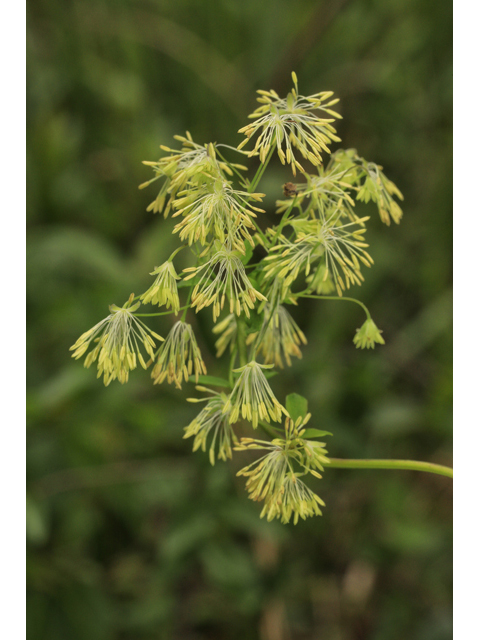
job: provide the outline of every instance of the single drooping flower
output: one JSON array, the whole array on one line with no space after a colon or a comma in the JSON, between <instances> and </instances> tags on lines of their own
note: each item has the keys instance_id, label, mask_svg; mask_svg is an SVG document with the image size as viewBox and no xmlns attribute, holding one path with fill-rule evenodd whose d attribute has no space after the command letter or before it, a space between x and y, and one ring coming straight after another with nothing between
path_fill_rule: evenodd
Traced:
<instances>
[{"instance_id":1,"label":"single drooping flower","mask_svg":"<svg viewBox=\"0 0 480 640\"><path fill-rule=\"evenodd\" d=\"M144 305L150 303L161 306L166 305L167 309L171 307L174 313L178 315L180 304L176 280L181 279L177 275L173 264L170 260L158 267L155 267L154 271L149 275L156 275L157 277L152 285L140 298Z\"/></svg>"},{"instance_id":2,"label":"single drooping flower","mask_svg":"<svg viewBox=\"0 0 480 640\"><path fill-rule=\"evenodd\" d=\"M329 108L337 103L338 99L329 100L334 92L322 92L306 97L298 95L298 88L296 75L292 73L294 87L285 99L281 99L275 91L258 91L260 97L256 100L262 104L249 117L255 119L252 123L240 129L238 133L244 133L247 137L237 148L241 149L253 135L259 133L254 147L249 156L259 154L260 160L263 164L269 151L274 144L282 164L289 163L295 176L297 167L303 174L305 170L295 157L293 149L298 149L303 157L316 166L322 163L321 152L330 153L327 145L334 141L340 141L332 124L335 118L341 118L341 116ZM321 118L314 112L324 111L330 118Z\"/></svg>"},{"instance_id":3,"label":"single drooping flower","mask_svg":"<svg viewBox=\"0 0 480 640\"><path fill-rule=\"evenodd\" d=\"M111 314L82 335L70 349L74 351L72 355L76 360L83 356L93 341L96 345L92 351L86 357L84 365L87 368L98 359L98 378L103 374L104 385L108 386L112 380L118 379L122 385L128 381L129 372L136 368L137 358L143 368L148 368L141 352L140 345L142 345L148 355L153 359L155 344L152 336L161 341L165 340L133 315L140 305L140 301L131 307L133 299L133 293L129 300L123 308L114 305L110 306Z\"/></svg>"},{"instance_id":4,"label":"single drooping flower","mask_svg":"<svg viewBox=\"0 0 480 640\"><path fill-rule=\"evenodd\" d=\"M236 444L237 440L232 427L229 421L229 415L223 411L227 400L226 394L222 393L217 393L209 389L202 387L196 389L208 391L214 395L206 399L207 403L196 418L185 428L184 438L194 437L193 451L200 449L205 452L207 447L207 439L212 436L209 449L209 459L211 464L215 465L215 454L218 450L217 458L225 461L232 458L232 444ZM202 400L194 399L188 399L192 402L199 402Z\"/></svg>"},{"instance_id":5,"label":"single drooping flower","mask_svg":"<svg viewBox=\"0 0 480 640\"><path fill-rule=\"evenodd\" d=\"M357 348L374 348L376 343L384 345L386 343L381 335L382 331L378 329L374 322L370 317L364 323L361 328L357 329L355 336L353 341Z\"/></svg>"},{"instance_id":6,"label":"single drooping flower","mask_svg":"<svg viewBox=\"0 0 480 640\"><path fill-rule=\"evenodd\" d=\"M164 216L167 217L178 192L183 190L189 182L193 185L200 184L208 177L212 179L223 178L225 174L233 176L232 168L246 170L244 166L236 164L228 164L217 158L214 145L212 143L200 145L193 141L191 134L187 130L186 137L177 135L173 137L183 143L180 151L161 145L162 150L172 154L161 159L157 162L146 161L142 163L154 169L156 176L152 179L140 185L139 189L143 189L160 178L164 178L163 184L155 200L147 207L147 211L160 212L164 209ZM164 208L167 197L167 204Z\"/></svg>"},{"instance_id":7,"label":"single drooping flower","mask_svg":"<svg viewBox=\"0 0 480 640\"><path fill-rule=\"evenodd\" d=\"M268 383L262 369L270 369L274 365L261 365L254 361L232 371L240 374L229 397L224 409L224 413L229 413L230 424L238 421L240 415L252 423L253 428L257 428L259 419L269 422L274 421L281 422L282 413L286 414L286 410L278 401Z\"/></svg>"},{"instance_id":8,"label":"single drooping flower","mask_svg":"<svg viewBox=\"0 0 480 640\"><path fill-rule=\"evenodd\" d=\"M257 193L249 193L233 189L228 181L219 178L214 180L207 181L202 184L179 193L179 198L174 202L174 206L177 210L173 217L184 215L182 221L175 226L174 233L178 232L180 239L191 245L197 241L204 246L208 243L217 240L244 254L246 241L253 247L254 243L248 229L256 228L252 220L256 216L256 212L264 213L264 210L254 206L247 202L250 198L260 203L265 194Z\"/></svg>"},{"instance_id":9,"label":"single drooping flower","mask_svg":"<svg viewBox=\"0 0 480 640\"><path fill-rule=\"evenodd\" d=\"M174 383L177 388L181 389L182 380L188 381L189 376L194 375L197 383L199 375L208 373L207 371L191 325L181 321L177 321L174 325L160 349L156 363L151 374L155 384L160 384L166 379L169 384Z\"/></svg>"},{"instance_id":10,"label":"single drooping flower","mask_svg":"<svg viewBox=\"0 0 480 640\"><path fill-rule=\"evenodd\" d=\"M230 312L239 316L243 311L247 317L250 317L249 309L253 309L256 300L266 300L265 296L254 288L247 275L243 264L235 252L227 248L223 248L216 252L210 260L198 267L187 268L183 271L191 273L184 280L188 280L196 276L201 276L192 293L192 307L196 307L197 312L208 305L213 305L213 318L215 322L224 306L225 298L229 300Z\"/></svg>"},{"instance_id":11,"label":"single drooping flower","mask_svg":"<svg viewBox=\"0 0 480 640\"><path fill-rule=\"evenodd\" d=\"M288 366L291 366L291 357L303 358L300 348L301 343L307 344L307 339L292 317L283 305L277 305L274 307L267 303L264 308L264 322L260 333L261 339L257 348L261 351L265 364L271 364L284 368L284 360ZM248 335L247 344L249 344L258 338L258 333Z\"/></svg>"}]
</instances>

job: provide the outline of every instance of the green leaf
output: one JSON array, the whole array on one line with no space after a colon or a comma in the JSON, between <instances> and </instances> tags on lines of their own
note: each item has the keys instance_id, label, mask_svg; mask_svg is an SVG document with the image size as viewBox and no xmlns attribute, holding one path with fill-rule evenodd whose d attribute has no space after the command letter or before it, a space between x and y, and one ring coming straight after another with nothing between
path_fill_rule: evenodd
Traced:
<instances>
[{"instance_id":1,"label":"green leaf","mask_svg":"<svg viewBox=\"0 0 480 640\"><path fill-rule=\"evenodd\" d=\"M308 403L307 399L300 395L295 393L291 393L286 398L286 408L292 420L296 421L298 417L305 417L308 412Z\"/></svg>"},{"instance_id":2,"label":"green leaf","mask_svg":"<svg viewBox=\"0 0 480 640\"><path fill-rule=\"evenodd\" d=\"M218 377L204 375L198 377L198 383L203 385L203 384L223 387L230 388L230 384L228 381ZM189 379L190 382L196 382L195 376L190 376Z\"/></svg>"},{"instance_id":3,"label":"green leaf","mask_svg":"<svg viewBox=\"0 0 480 640\"><path fill-rule=\"evenodd\" d=\"M328 435L328 436L332 436L333 434L329 432L313 428L311 429L306 429L304 433L303 433L301 437L306 439L313 438L317 438L322 437Z\"/></svg>"}]
</instances>

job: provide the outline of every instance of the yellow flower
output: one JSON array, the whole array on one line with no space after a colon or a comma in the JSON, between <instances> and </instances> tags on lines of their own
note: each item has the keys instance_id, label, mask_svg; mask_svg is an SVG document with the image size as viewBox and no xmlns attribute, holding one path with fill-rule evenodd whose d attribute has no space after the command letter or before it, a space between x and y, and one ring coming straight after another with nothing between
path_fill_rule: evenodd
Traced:
<instances>
[{"instance_id":1,"label":"yellow flower","mask_svg":"<svg viewBox=\"0 0 480 640\"><path fill-rule=\"evenodd\" d=\"M180 239L191 245L197 241L204 245L216 239L236 250L245 253L245 244L246 240L253 248L254 242L248 230L256 228L252 220L256 216L256 212L264 213L263 209L255 207L248 203L248 198L260 202L265 194L257 193L250 193L232 189L230 183L224 179L219 178L207 181L195 187L191 187L179 194L179 198L173 203L177 210L173 217L184 215L183 220L175 226L174 233L179 233Z\"/></svg>"},{"instance_id":2,"label":"yellow flower","mask_svg":"<svg viewBox=\"0 0 480 640\"><path fill-rule=\"evenodd\" d=\"M341 116L329 108L337 103L338 99L330 100L333 92L322 92L306 97L298 95L297 76L292 73L294 87L285 99L281 99L274 90L267 91L259 90L260 97L256 99L262 105L250 115L255 121L240 129L238 133L244 133L247 137L237 148L241 149L253 135L259 133L254 147L249 156L258 154L263 164L272 145L276 145L278 155L282 164L289 163L295 176L297 167L304 174L304 169L294 156L293 148L298 149L303 157L316 166L322 163L321 152L330 153L327 145L334 141L340 141L332 124L335 118L341 118ZM327 119L318 117L315 112L319 110L332 117Z\"/></svg>"},{"instance_id":3,"label":"yellow flower","mask_svg":"<svg viewBox=\"0 0 480 640\"><path fill-rule=\"evenodd\" d=\"M268 302L264 308L264 323L259 335L264 334L258 347L261 350L265 364L272 364L284 368L283 360L291 367L291 357L303 358L299 347L302 343L307 345L307 341L305 336L284 306L278 305L274 308ZM255 340L258 334L250 334L247 339L247 345Z\"/></svg>"},{"instance_id":4,"label":"yellow flower","mask_svg":"<svg viewBox=\"0 0 480 640\"><path fill-rule=\"evenodd\" d=\"M173 327L166 339L159 352L156 364L152 371L152 376L155 385L161 383L167 378L168 384L175 383L176 387L181 389L182 379L188 381L189 376L194 375L197 382L199 375L208 373L207 372L200 350L197 344L191 325L178 320Z\"/></svg>"},{"instance_id":5,"label":"yellow flower","mask_svg":"<svg viewBox=\"0 0 480 640\"><path fill-rule=\"evenodd\" d=\"M150 275L156 275L157 277L152 285L140 298L144 305L150 303L161 306L166 305L167 309L171 307L175 314L178 314L180 305L176 280L181 279L177 275L173 263L167 260L163 265L156 267Z\"/></svg>"},{"instance_id":6,"label":"yellow flower","mask_svg":"<svg viewBox=\"0 0 480 640\"><path fill-rule=\"evenodd\" d=\"M108 386L112 380L118 379L122 384L128 382L129 372L136 368L137 358L143 368L148 368L140 350L140 343L148 354L153 360L155 343L151 336L163 342L163 338L151 330L132 313L140 306L139 302L129 307L133 299L133 293L123 309L111 304L110 308L111 314L82 335L70 349L74 351L72 355L76 360L83 356L88 349L92 341L96 343L95 347L87 356L83 365L87 368L98 359L98 378L103 374L104 385Z\"/></svg>"},{"instance_id":7,"label":"yellow flower","mask_svg":"<svg viewBox=\"0 0 480 640\"><path fill-rule=\"evenodd\" d=\"M255 300L266 300L265 296L256 290L251 283L246 273L245 268L240 259L232 250L225 248L216 252L210 260L198 267L187 268L183 271L191 273L184 280L188 280L196 276L201 276L192 293L192 307L196 307L197 312L203 308L213 304L213 317L214 323L224 306L225 298L229 298L230 308L230 313L235 313L238 317L243 310L248 318L250 316L249 309L253 309Z\"/></svg>"},{"instance_id":8,"label":"yellow flower","mask_svg":"<svg viewBox=\"0 0 480 640\"><path fill-rule=\"evenodd\" d=\"M233 172L229 165L216 157L215 147L212 143L201 145L194 142L188 130L185 137L177 135L173 137L183 143L180 151L161 145L161 149L172 154L161 159L157 162L146 161L142 163L154 169L156 176L152 179L140 185L140 190L161 178L165 179L156 199L147 207L147 211L161 212L168 197L167 205L164 211L164 217L167 217L177 193L183 190L189 182L203 182L208 175L212 178L223 178L223 172L231 176ZM242 165L232 164L231 166L237 169L246 169Z\"/></svg>"},{"instance_id":9,"label":"yellow flower","mask_svg":"<svg viewBox=\"0 0 480 640\"><path fill-rule=\"evenodd\" d=\"M266 500L260 518L266 515L268 522L278 517L282 523L287 524L294 515L294 524L297 524L299 517L304 520L315 515L323 515L319 506L325 506L323 500L308 487L303 481L299 479L300 474L291 472L286 475L282 484L278 491Z\"/></svg>"},{"instance_id":10,"label":"yellow flower","mask_svg":"<svg viewBox=\"0 0 480 640\"><path fill-rule=\"evenodd\" d=\"M374 348L376 343L384 345L386 343L381 335L382 331L381 332L370 317L365 322L362 327L357 330L353 341L357 348Z\"/></svg>"},{"instance_id":11,"label":"yellow flower","mask_svg":"<svg viewBox=\"0 0 480 640\"><path fill-rule=\"evenodd\" d=\"M369 218L356 218L354 222L343 223L341 219L343 215L340 207L334 207L318 219L298 219L291 222L298 236L294 242L283 239L271 250L271 254L264 259L268 266L265 271L265 278L279 277L284 278L287 285L291 284L304 269L306 277L310 274L311 264L321 258L324 267L323 280L326 281L330 273L339 296L353 284L361 285L364 279L360 269L360 262L369 267L374 261L365 249L368 245L363 238L366 231L364 224Z\"/></svg>"},{"instance_id":12,"label":"yellow flower","mask_svg":"<svg viewBox=\"0 0 480 640\"><path fill-rule=\"evenodd\" d=\"M246 365L232 371L240 373L223 411L229 414L230 424L238 421L240 415L252 423L253 428L257 428L259 419L267 421L281 421L282 412L286 414L286 410L275 397L262 370L271 368L273 365L261 365L253 361Z\"/></svg>"},{"instance_id":13,"label":"yellow flower","mask_svg":"<svg viewBox=\"0 0 480 640\"><path fill-rule=\"evenodd\" d=\"M185 429L185 433L184 438L195 437L193 445L193 451L200 449L205 452L207 445L207 440L212 434L212 438L209 449L209 459L211 464L215 465L215 451L217 443L218 445L218 458L225 461L232 458L232 443L238 443L232 427L229 421L229 415L224 413L223 410L227 401L227 396L223 393L217 393L208 389L214 396L207 399L207 404L198 415ZM197 399L189 399L189 401L196 402L202 401ZM202 387L196 387L200 390L208 390Z\"/></svg>"},{"instance_id":14,"label":"yellow flower","mask_svg":"<svg viewBox=\"0 0 480 640\"><path fill-rule=\"evenodd\" d=\"M250 438L242 438L239 444L235 446L235 451L250 450L266 450L266 454L238 472L237 475L247 477L246 487L250 498L255 501L265 500L260 517L266 516L269 521L276 517L281 519L283 523L288 523L293 515L295 525L300 517L304 519L309 516L322 515L319 505L324 506L324 502L298 478L309 473L320 479L321 477L317 470L323 470L323 465L329 463L323 443L304 439L305 427L311 417L309 413L304 418L300 417L295 421L287 416L285 424L285 437L267 441L257 440ZM303 469L301 473L294 471L294 465L298 465Z\"/></svg>"}]
</instances>

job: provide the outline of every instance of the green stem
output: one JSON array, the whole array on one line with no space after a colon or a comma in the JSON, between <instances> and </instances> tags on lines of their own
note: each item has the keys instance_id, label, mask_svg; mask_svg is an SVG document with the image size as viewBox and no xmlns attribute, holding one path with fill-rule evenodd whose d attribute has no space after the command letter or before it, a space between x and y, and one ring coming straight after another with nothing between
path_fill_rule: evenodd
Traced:
<instances>
[{"instance_id":1,"label":"green stem","mask_svg":"<svg viewBox=\"0 0 480 640\"><path fill-rule=\"evenodd\" d=\"M193 283L190 288L188 296L186 305L183 307L184 311L182 315L181 322L185 322L187 311L190 306L190 302L193 290L195 285Z\"/></svg>"},{"instance_id":2,"label":"green stem","mask_svg":"<svg viewBox=\"0 0 480 640\"><path fill-rule=\"evenodd\" d=\"M136 317L150 317L168 315L174 313L174 311L172 310L170 311L155 313L140 314L134 313L133 315ZM184 309L187 309L189 305L184 306L186 307L180 307L179 310L180 311Z\"/></svg>"},{"instance_id":3,"label":"green stem","mask_svg":"<svg viewBox=\"0 0 480 640\"><path fill-rule=\"evenodd\" d=\"M373 469L387 469L414 470L433 473L453 478L453 469L449 467L437 464L419 461L407 460L396 460L392 459L388 460L362 459L345 459L329 458L329 466L335 468Z\"/></svg>"},{"instance_id":4,"label":"green stem","mask_svg":"<svg viewBox=\"0 0 480 640\"><path fill-rule=\"evenodd\" d=\"M235 367L235 361L237 356L238 350L236 346L235 346L232 351L232 355L230 360L229 373L229 382L232 389L234 385L233 370Z\"/></svg>"},{"instance_id":5,"label":"green stem","mask_svg":"<svg viewBox=\"0 0 480 640\"><path fill-rule=\"evenodd\" d=\"M308 294L301 294L303 293L297 295L297 297L305 298L318 299L332 300L347 301L353 302L361 306L365 312L369 321L371 318L370 313L366 306L360 301L356 299L347 297L331 296L327 296Z\"/></svg>"},{"instance_id":6,"label":"green stem","mask_svg":"<svg viewBox=\"0 0 480 640\"><path fill-rule=\"evenodd\" d=\"M248 193L253 193L261 179L267 167L275 149L273 144L265 160L265 162L260 164L254 177L248 189Z\"/></svg>"},{"instance_id":7,"label":"green stem","mask_svg":"<svg viewBox=\"0 0 480 640\"><path fill-rule=\"evenodd\" d=\"M279 433L277 431L274 427L270 425L266 422L262 420L259 421L259 426L269 435L274 439L280 438L278 437L281 436L283 432Z\"/></svg>"},{"instance_id":8,"label":"green stem","mask_svg":"<svg viewBox=\"0 0 480 640\"><path fill-rule=\"evenodd\" d=\"M275 235L272 240L269 246L269 248L275 245L276 242L280 234L288 219L288 217L292 210L295 204L297 195L295 196L290 207L286 210L275 233Z\"/></svg>"},{"instance_id":9,"label":"green stem","mask_svg":"<svg viewBox=\"0 0 480 640\"><path fill-rule=\"evenodd\" d=\"M176 249L170 256L167 262L171 262L178 253L185 248L186 248L187 245L182 245L182 246Z\"/></svg>"},{"instance_id":10,"label":"green stem","mask_svg":"<svg viewBox=\"0 0 480 640\"><path fill-rule=\"evenodd\" d=\"M240 366L245 366L247 363L246 342L245 321L241 318L236 318L237 326L237 342L238 350L240 361Z\"/></svg>"}]
</instances>

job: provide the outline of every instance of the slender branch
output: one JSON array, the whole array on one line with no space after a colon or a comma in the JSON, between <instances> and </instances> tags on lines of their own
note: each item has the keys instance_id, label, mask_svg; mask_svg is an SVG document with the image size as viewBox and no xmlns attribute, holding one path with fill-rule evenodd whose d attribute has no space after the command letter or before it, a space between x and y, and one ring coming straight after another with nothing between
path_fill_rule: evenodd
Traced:
<instances>
[{"instance_id":1,"label":"slender branch","mask_svg":"<svg viewBox=\"0 0 480 640\"><path fill-rule=\"evenodd\" d=\"M301 294L303 293L297 295L297 297L305 298L330 300L347 301L354 302L362 307L366 314L368 319L372 319L370 313L367 307L360 301L356 299L347 297L331 296L327 296L308 294Z\"/></svg>"},{"instance_id":2,"label":"slender branch","mask_svg":"<svg viewBox=\"0 0 480 640\"><path fill-rule=\"evenodd\" d=\"M277 228L274 236L269 246L270 247L274 246L283 228L287 222L290 214L295 204L297 196L295 196L289 208L285 211L279 224Z\"/></svg>"},{"instance_id":3,"label":"slender branch","mask_svg":"<svg viewBox=\"0 0 480 640\"><path fill-rule=\"evenodd\" d=\"M453 478L453 469L449 467L442 465L427 462L408 460L399 460L389 459L385 460L367 459L345 459L329 458L329 466L335 468L371 469L410 470L414 470L433 473Z\"/></svg>"},{"instance_id":4,"label":"slender branch","mask_svg":"<svg viewBox=\"0 0 480 640\"><path fill-rule=\"evenodd\" d=\"M259 421L259 426L269 435L274 439L275 439L282 435L283 432L275 427L262 420Z\"/></svg>"},{"instance_id":5,"label":"slender branch","mask_svg":"<svg viewBox=\"0 0 480 640\"><path fill-rule=\"evenodd\" d=\"M237 326L237 340L238 352L240 360L240 366L244 366L247 364L246 341L245 322L243 318L236 318Z\"/></svg>"},{"instance_id":6,"label":"slender branch","mask_svg":"<svg viewBox=\"0 0 480 640\"><path fill-rule=\"evenodd\" d=\"M264 163L260 164L254 177L248 189L248 192L253 193L261 179L267 167L275 149L275 145L272 145L270 150L266 158Z\"/></svg>"},{"instance_id":7,"label":"slender branch","mask_svg":"<svg viewBox=\"0 0 480 640\"><path fill-rule=\"evenodd\" d=\"M175 313L172 309L171 311L162 312L154 313L140 314L136 313L132 314L136 317L151 317L167 315ZM180 311L188 308L189 305L185 305L187 306L180 307L179 310Z\"/></svg>"}]
</instances>

